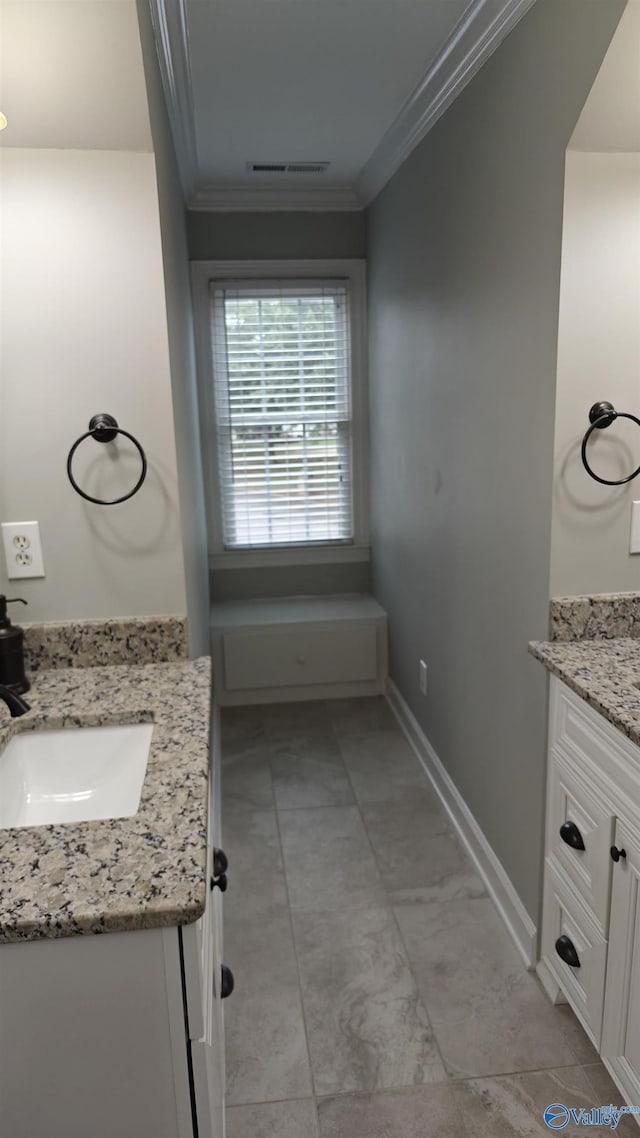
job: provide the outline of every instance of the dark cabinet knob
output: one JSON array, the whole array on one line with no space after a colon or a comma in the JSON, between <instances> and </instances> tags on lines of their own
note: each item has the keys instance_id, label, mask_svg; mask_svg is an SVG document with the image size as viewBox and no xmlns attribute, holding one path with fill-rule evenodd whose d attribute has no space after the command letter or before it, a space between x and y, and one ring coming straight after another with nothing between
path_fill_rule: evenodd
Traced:
<instances>
[{"instance_id":1,"label":"dark cabinet knob","mask_svg":"<svg viewBox=\"0 0 640 1138\"><path fill-rule=\"evenodd\" d=\"M226 875L224 873L214 879L213 875L210 880L210 887L212 891L216 886L220 889L222 893L226 892L228 885L228 880Z\"/></svg>"},{"instance_id":2,"label":"dark cabinet knob","mask_svg":"<svg viewBox=\"0 0 640 1138\"><path fill-rule=\"evenodd\" d=\"M561 826L559 831L561 839L569 846L576 850L585 851L585 845L581 834L576 824L571 821L565 821Z\"/></svg>"},{"instance_id":3,"label":"dark cabinet knob","mask_svg":"<svg viewBox=\"0 0 640 1138\"><path fill-rule=\"evenodd\" d=\"M221 978L220 995L222 999L224 999L231 995L234 989L235 983L233 974L230 968L223 964L221 967Z\"/></svg>"},{"instance_id":4,"label":"dark cabinet knob","mask_svg":"<svg viewBox=\"0 0 640 1138\"><path fill-rule=\"evenodd\" d=\"M224 851L218 848L214 848L213 855L213 872L215 878L227 872L228 867L228 859Z\"/></svg>"},{"instance_id":5,"label":"dark cabinet knob","mask_svg":"<svg viewBox=\"0 0 640 1138\"><path fill-rule=\"evenodd\" d=\"M572 967L576 968L580 967L580 961L574 945L570 938L566 935L562 935L556 940L555 945L556 952L564 962Z\"/></svg>"},{"instance_id":6,"label":"dark cabinet knob","mask_svg":"<svg viewBox=\"0 0 640 1138\"><path fill-rule=\"evenodd\" d=\"M610 855L613 861L617 863L621 858L623 859L627 857L626 850L623 848L619 849L614 844L610 849Z\"/></svg>"}]
</instances>

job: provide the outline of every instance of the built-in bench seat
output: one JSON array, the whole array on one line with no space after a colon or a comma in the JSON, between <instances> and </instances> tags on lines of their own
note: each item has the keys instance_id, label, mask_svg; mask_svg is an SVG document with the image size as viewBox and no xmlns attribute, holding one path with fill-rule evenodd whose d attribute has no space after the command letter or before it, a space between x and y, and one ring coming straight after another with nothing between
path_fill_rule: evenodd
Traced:
<instances>
[{"instance_id":1,"label":"built-in bench seat","mask_svg":"<svg viewBox=\"0 0 640 1138\"><path fill-rule=\"evenodd\" d=\"M302 598L283 598L221 603L212 605L212 647L215 692L219 705L245 704L376 695L383 692L387 674L387 616L378 602L368 594Z\"/></svg>"}]
</instances>

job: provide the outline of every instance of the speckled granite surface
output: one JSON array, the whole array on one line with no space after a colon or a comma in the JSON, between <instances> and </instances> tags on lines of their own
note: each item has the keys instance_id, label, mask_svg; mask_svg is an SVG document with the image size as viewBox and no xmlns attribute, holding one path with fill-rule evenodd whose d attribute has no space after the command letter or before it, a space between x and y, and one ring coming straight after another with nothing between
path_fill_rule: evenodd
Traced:
<instances>
[{"instance_id":1,"label":"speckled granite surface","mask_svg":"<svg viewBox=\"0 0 640 1138\"><path fill-rule=\"evenodd\" d=\"M635 743L640 745L640 639L620 638L603 640L594 639L568 642L532 642L529 646L530 652L575 692Z\"/></svg>"},{"instance_id":2,"label":"speckled granite surface","mask_svg":"<svg viewBox=\"0 0 640 1138\"><path fill-rule=\"evenodd\" d=\"M42 669L52 669L127 664L146 664L175 661L188 658L186 617L173 616L148 617L42 623L19 622L25 633L25 661L27 673L33 673Z\"/></svg>"},{"instance_id":3,"label":"speckled granite surface","mask_svg":"<svg viewBox=\"0 0 640 1138\"><path fill-rule=\"evenodd\" d=\"M154 721L154 731L138 814L126 819L0 830L0 942L175 925L195 921L204 911L206 896L208 777L211 683L210 659L204 658L182 663L40 671L28 696L31 712L13 720L0 700L0 750L18 730Z\"/></svg>"},{"instance_id":4,"label":"speckled granite surface","mask_svg":"<svg viewBox=\"0 0 640 1138\"><path fill-rule=\"evenodd\" d=\"M590 639L640 638L640 592L578 596L553 598L550 603L550 636L552 641L573 641L585 638Z\"/></svg>"}]
</instances>

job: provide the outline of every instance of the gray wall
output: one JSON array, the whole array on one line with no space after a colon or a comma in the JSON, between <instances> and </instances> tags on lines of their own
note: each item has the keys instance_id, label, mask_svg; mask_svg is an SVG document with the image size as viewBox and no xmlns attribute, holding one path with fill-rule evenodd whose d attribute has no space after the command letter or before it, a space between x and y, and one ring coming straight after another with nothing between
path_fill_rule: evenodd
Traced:
<instances>
[{"instance_id":1,"label":"gray wall","mask_svg":"<svg viewBox=\"0 0 640 1138\"><path fill-rule=\"evenodd\" d=\"M188 211L187 217L189 256L191 260L230 259L363 258L365 254L365 216L363 212L279 212L263 213L239 212L233 213Z\"/></svg>"},{"instance_id":2,"label":"gray wall","mask_svg":"<svg viewBox=\"0 0 640 1138\"><path fill-rule=\"evenodd\" d=\"M349 593L368 593L371 585L369 561L356 563L266 567L259 569L238 569L218 570L211 572L212 596L215 601L238 601L253 597L310 596Z\"/></svg>"},{"instance_id":3,"label":"gray wall","mask_svg":"<svg viewBox=\"0 0 640 1138\"><path fill-rule=\"evenodd\" d=\"M365 218L363 212L233 213L188 211L187 218L190 259L195 260L214 260L360 258L365 256ZM215 570L211 572L211 595L215 601L240 600L255 597L369 592L370 586L370 566L368 562L342 564Z\"/></svg>"},{"instance_id":4,"label":"gray wall","mask_svg":"<svg viewBox=\"0 0 640 1138\"><path fill-rule=\"evenodd\" d=\"M207 538L199 427L194 341L185 212L158 64L147 0L137 0L137 6L156 166L161 232L175 434L189 633L189 648L192 656L209 654L209 595Z\"/></svg>"},{"instance_id":5,"label":"gray wall","mask_svg":"<svg viewBox=\"0 0 640 1138\"><path fill-rule=\"evenodd\" d=\"M584 4L584 0L539 0L391 181L368 211L370 375L374 592L390 614L391 674L486 835L532 917L537 919L540 887L545 737L545 675L527 653L527 640L547 635L556 359L565 148L622 11L624 0ZM429 662L429 695L422 698L418 685L418 657Z\"/></svg>"}]
</instances>

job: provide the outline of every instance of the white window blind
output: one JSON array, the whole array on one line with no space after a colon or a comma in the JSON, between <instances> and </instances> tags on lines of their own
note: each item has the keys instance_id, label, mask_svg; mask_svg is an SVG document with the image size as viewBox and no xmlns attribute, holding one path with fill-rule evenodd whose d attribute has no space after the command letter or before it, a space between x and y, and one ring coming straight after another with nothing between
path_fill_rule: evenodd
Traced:
<instances>
[{"instance_id":1,"label":"white window blind","mask_svg":"<svg viewBox=\"0 0 640 1138\"><path fill-rule=\"evenodd\" d=\"M350 328L347 281L225 282L210 283L212 345L218 466L220 479L224 545L227 549L348 542L353 539L351 389L350 376Z\"/></svg>"}]
</instances>

